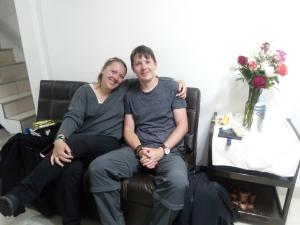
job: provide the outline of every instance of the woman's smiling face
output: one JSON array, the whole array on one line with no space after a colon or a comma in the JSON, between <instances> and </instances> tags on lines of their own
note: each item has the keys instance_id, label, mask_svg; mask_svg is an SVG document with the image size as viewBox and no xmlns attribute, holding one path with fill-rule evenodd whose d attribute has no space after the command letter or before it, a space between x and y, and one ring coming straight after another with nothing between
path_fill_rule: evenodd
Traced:
<instances>
[{"instance_id":1,"label":"woman's smiling face","mask_svg":"<svg viewBox=\"0 0 300 225\"><path fill-rule=\"evenodd\" d=\"M106 66L102 72L101 85L105 85L109 90L113 90L119 86L121 84L125 77L126 73L126 69L122 63L116 61L114 62L113 62L107 66Z\"/></svg>"}]
</instances>

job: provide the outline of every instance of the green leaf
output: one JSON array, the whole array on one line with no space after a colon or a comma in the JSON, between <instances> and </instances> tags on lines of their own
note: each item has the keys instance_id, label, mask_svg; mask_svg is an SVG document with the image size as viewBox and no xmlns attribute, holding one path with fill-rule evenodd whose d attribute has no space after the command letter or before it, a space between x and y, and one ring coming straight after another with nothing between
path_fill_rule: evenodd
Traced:
<instances>
[{"instance_id":1,"label":"green leaf","mask_svg":"<svg viewBox=\"0 0 300 225\"><path fill-rule=\"evenodd\" d=\"M247 68L244 68L244 67L240 69L241 73L242 73L246 80L251 80L253 75L252 76L252 72Z\"/></svg>"},{"instance_id":2,"label":"green leaf","mask_svg":"<svg viewBox=\"0 0 300 225\"><path fill-rule=\"evenodd\" d=\"M241 77L237 78L236 77L236 81L240 81L240 80L244 81L245 79Z\"/></svg>"}]
</instances>

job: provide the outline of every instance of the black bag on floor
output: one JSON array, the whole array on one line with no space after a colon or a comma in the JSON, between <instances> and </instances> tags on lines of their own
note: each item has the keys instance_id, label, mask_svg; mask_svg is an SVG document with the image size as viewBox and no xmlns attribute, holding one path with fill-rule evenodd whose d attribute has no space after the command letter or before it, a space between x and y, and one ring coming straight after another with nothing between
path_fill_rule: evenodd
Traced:
<instances>
[{"instance_id":1,"label":"black bag on floor","mask_svg":"<svg viewBox=\"0 0 300 225\"><path fill-rule=\"evenodd\" d=\"M60 124L52 125L54 126L38 129L36 132L41 136L35 136L31 134L27 134L19 133L10 138L5 144L1 150L0 155L0 170L1 186L0 190L2 195L6 194L24 178L31 173L31 172L43 158L40 155L40 151L46 147L53 142L57 132ZM41 201L39 200L45 197L41 194L39 198L37 198L33 205L41 205L41 207L37 207L38 210L42 208L45 201ZM15 214L15 216L23 212L24 212L24 208L20 207Z\"/></svg>"},{"instance_id":2,"label":"black bag on floor","mask_svg":"<svg viewBox=\"0 0 300 225\"><path fill-rule=\"evenodd\" d=\"M5 144L1 150L0 155L0 176L2 179L2 194L6 194L9 190L20 182L23 178L29 174L42 159L40 156L40 151L53 142L55 136L60 124L57 124L47 128L40 129L36 132L41 136L36 136L29 134L18 133L9 139Z\"/></svg>"},{"instance_id":3,"label":"black bag on floor","mask_svg":"<svg viewBox=\"0 0 300 225\"><path fill-rule=\"evenodd\" d=\"M190 183L189 188L186 194L185 200L184 207L176 221L174 225L233 225L234 215L235 213L231 203L229 195L226 189L217 182L210 181L205 173L201 172L192 172L189 177Z\"/></svg>"}]
</instances>

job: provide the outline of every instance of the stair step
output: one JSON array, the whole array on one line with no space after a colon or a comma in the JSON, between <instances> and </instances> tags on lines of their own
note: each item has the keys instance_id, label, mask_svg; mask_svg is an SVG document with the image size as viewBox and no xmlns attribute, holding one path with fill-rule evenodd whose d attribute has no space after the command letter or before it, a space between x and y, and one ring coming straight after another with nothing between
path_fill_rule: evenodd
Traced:
<instances>
[{"instance_id":1,"label":"stair step","mask_svg":"<svg viewBox=\"0 0 300 225\"><path fill-rule=\"evenodd\" d=\"M9 48L1 48L0 44L0 120L2 125L11 133L17 133L23 131L28 127L32 127L32 123L35 121L36 117L33 100L31 93L30 85L27 72L26 64L23 62L16 62L14 56L13 49Z\"/></svg>"},{"instance_id":2,"label":"stair step","mask_svg":"<svg viewBox=\"0 0 300 225\"><path fill-rule=\"evenodd\" d=\"M21 121L27 119L31 117L35 117L36 113L35 115L35 110L31 109L33 110L26 111L22 113L9 117L8 118L8 119Z\"/></svg>"},{"instance_id":3,"label":"stair step","mask_svg":"<svg viewBox=\"0 0 300 225\"><path fill-rule=\"evenodd\" d=\"M0 83L0 99L6 97L17 94L30 91L30 85L29 81L27 77L23 77L10 81Z\"/></svg>"},{"instance_id":4,"label":"stair step","mask_svg":"<svg viewBox=\"0 0 300 225\"><path fill-rule=\"evenodd\" d=\"M3 104L2 106L5 118L10 117L11 117L18 114L31 110L35 107L34 106L33 100L31 95L29 96L23 97L19 97L21 98L15 100L8 103Z\"/></svg>"},{"instance_id":5,"label":"stair step","mask_svg":"<svg viewBox=\"0 0 300 225\"><path fill-rule=\"evenodd\" d=\"M26 74L19 74L21 75L11 76L10 77L8 76L4 78L2 80L0 76L0 85L8 83L15 82L21 80L28 79L28 75Z\"/></svg>"},{"instance_id":6,"label":"stair step","mask_svg":"<svg viewBox=\"0 0 300 225\"><path fill-rule=\"evenodd\" d=\"M14 62L3 65L0 65L0 69L1 68L9 67L14 65L25 64L25 62L23 61L19 61L21 62Z\"/></svg>"},{"instance_id":7,"label":"stair step","mask_svg":"<svg viewBox=\"0 0 300 225\"><path fill-rule=\"evenodd\" d=\"M8 83L15 82L21 80L28 79L28 75L26 74L19 74L21 75L13 76L9 77L9 76L2 79L1 78L0 76L0 85Z\"/></svg>"},{"instance_id":8,"label":"stair step","mask_svg":"<svg viewBox=\"0 0 300 225\"><path fill-rule=\"evenodd\" d=\"M18 94L11 96L5 97L0 99L0 104L5 104L21 99L31 96L31 92L26 92Z\"/></svg>"},{"instance_id":9,"label":"stair step","mask_svg":"<svg viewBox=\"0 0 300 225\"><path fill-rule=\"evenodd\" d=\"M3 65L13 63L15 62L13 51L12 49L1 49L0 52L0 65Z\"/></svg>"},{"instance_id":10,"label":"stair step","mask_svg":"<svg viewBox=\"0 0 300 225\"><path fill-rule=\"evenodd\" d=\"M21 64L25 64L25 62L23 61L19 61L21 62L14 62L3 65L0 65L0 68L9 67L13 65Z\"/></svg>"},{"instance_id":11,"label":"stair step","mask_svg":"<svg viewBox=\"0 0 300 225\"><path fill-rule=\"evenodd\" d=\"M13 77L10 78L2 81L0 79L0 86L3 85L4 85L20 81L28 80L28 76L24 75L23 76Z\"/></svg>"},{"instance_id":12,"label":"stair step","mask_svg":"<svg viewBox=\"0 0 300 225\"><path fill-rule=\"evenodd\" d=\"M4 82L9 81L14 79L18 79L20 77L27 77L27 70L26 65L24 62L20 62L18 63L14 63L0 66L0 82Z\"/></svg>"}]
</instances>

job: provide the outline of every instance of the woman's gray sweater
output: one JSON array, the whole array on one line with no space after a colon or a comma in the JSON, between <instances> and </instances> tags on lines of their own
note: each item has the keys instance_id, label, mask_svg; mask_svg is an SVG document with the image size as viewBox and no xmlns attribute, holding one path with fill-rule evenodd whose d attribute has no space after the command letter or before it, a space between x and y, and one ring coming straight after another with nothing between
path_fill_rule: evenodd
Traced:
<instances>
[{"instance_id":1,"label":"woman's gray sweater","mask_svg":"<svg viewBox=\"0 0 300 225\"><path fill-rule=\"evenodd\" d=\"M91 135L104 135L114 137L121 140L122 135L124 115L124 104L123 102L124 96L129 86L129 81L125 80L121 85L110 94L102 104L99 104L96 96L89 84L85 84L78 89L75 93L71 101L69 106L68 111L64 116L63 121L57 134L64 134L68 139L72 133Z\"/></svg>"}]
</instances>

